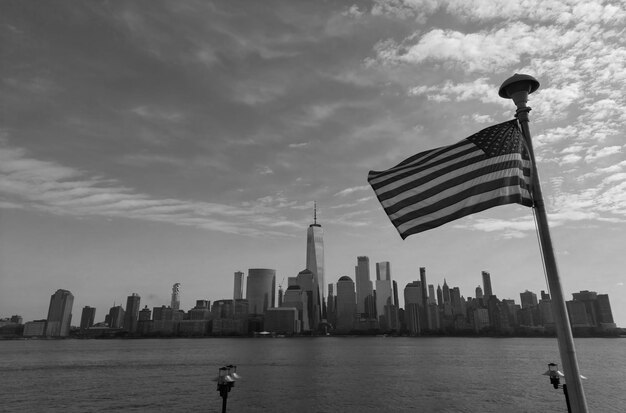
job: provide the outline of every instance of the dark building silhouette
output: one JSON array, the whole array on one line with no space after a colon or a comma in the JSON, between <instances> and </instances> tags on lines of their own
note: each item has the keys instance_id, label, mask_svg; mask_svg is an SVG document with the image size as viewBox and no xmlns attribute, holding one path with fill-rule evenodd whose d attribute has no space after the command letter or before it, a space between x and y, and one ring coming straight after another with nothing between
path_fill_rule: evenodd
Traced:
<instances>
[{"instance_id":1,"label":"dark building silhouette","mask_svg":"<svg viewBox=\"0 0 626 413\"><path fill-rule=\"evenodd\" d=\"M81 330L85 330L93 326L94 325L96 309L92 307L88 306L84 306L82 311L80 327Z\"/></svg>"},{"instance_id":2,"label":"dark building silhouette","mask_svg":"<svg viewBox=\"0 0 626 413\"><path fill-rule=\"evenodd\" d=\"M140 309L140 297L137 293L133 293L129 297L128 295L127 300L123 326L130 333L136 333L137 331L139 311Z\"/></svg>"},{"instance_id":3,"label":"dark building silhouette","mask_svg":"<svg viewBox=\"0 0 626 413\"><path fill-rule=\"evenodd\" d=\"M72 313L73 300L74 298L71 292L67 290L59 289L51 297L47 319L45 336L54 337L65 337L69 336Z\"/></svg>"}]
</instances>

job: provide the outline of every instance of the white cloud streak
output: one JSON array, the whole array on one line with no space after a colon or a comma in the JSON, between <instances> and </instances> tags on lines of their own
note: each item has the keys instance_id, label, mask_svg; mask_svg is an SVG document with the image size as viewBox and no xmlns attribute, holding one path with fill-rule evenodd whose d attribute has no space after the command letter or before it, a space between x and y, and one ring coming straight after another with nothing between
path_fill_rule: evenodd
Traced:
<instances>
[{"instance_id":1,"label":"white cloud streak","mask_svg":"<svg viewBox=\"0 0 626 413\"><path fill-rule=\"evenodd\" d=\"M286 235L270 228L290 226L280 214L282 208L294 207L295 202L287 202L285 198L265 197L243 207L237 207L216 203L164 198L155 198L122 185L113 180L96 177L89 177L86 172L51 162L30 158L23 149L17 148L0 147L0 208L27 209L42 211L58 215L125 218L167 223L194 227L216 231L254 236L263 234L278 235Z\"/></svg>"}]
</instances>

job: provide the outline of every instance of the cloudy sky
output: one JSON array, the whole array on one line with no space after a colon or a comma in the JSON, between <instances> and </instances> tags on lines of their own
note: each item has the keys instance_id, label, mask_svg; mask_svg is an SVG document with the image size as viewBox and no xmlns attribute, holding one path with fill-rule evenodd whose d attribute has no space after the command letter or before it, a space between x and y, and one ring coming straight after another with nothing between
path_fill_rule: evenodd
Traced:
<instances>
[{"instance_id":1,"label":"cloudy sky","mask_svg":"<svg viewBox=\"0 0 626 413\"><path fill-rule=\"evenodd\" d=\"M482 270L490 271L496 296L519 300L519 292L547 290L530 209L516 205L501 206L402 240L382 210L366 180L369 169L387 169L413 153L456 142L489 125L512 119L515 106L496 94L501 83L516 72L531 74L541 82L541 89L530 96L531 126L565 295L585 289L609 294L617 325L626 326L626 165L624 131L626 127L626 11L618 1L488 0L452 0L164 2L151 0L126 2L66 2L4 1L0 4L0 318L20 313L26 321L46 317L50 294L61 287L74 293L74 324L84 305L96 306L96 321L102 321L109 307L136 291L148 307L168 304L172 283L181 283L182 308L191 308L197 299L230 298L234 271L274 267L279 284L305 267L306 228L312 221L314 200L324 230L327 280L334 283L342 275L354 276L357 255L369 255L373 273L375 262L389 261L400 288L419 277L419 267L427 267L428 283L459 286L463 295L473 297Z\"/></svg>"}]
</instances>

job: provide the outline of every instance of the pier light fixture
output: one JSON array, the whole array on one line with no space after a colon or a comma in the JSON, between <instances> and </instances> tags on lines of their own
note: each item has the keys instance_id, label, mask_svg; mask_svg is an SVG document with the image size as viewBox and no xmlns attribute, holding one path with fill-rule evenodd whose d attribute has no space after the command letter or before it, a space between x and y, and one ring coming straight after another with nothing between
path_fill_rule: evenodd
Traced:
<instances>
[{"instance_id":1,"label":"pier light fixture","mask_svg":"<svg viewBox=\"0 0 626 413\"><path fill-rule=\"evenodd\" d=\"M568 413L572 412L571 411L571 406L568 393L566 384L560 385L560 378L565 376L564 374L558 370L558 365L554 363L548 363L548 369L543 375L549 376L550 382L554 389L562 388L565 397L567 409Z\"/></svg>"},{"instance_id":2,"label":"pier light fixture","mask_svg":"<svg viewBox=\"0 0 626 413\"><path fill-rule=\"evenodd\" d=\"M217 389L222 399L222 413L226 412L228 394L234 386L236 381L242 377L236 373L237 367L234 365L229 365L218 368L218 375L216 379L217 383Z\"/></svg>"},{"instance_id":3,"label":"pier light fixture","mask_svg":"<svg viewBox=\"0 0 626 413\"><path fill-rule=\"evenodd\" d=\"M550 380L550 382L555 389L558 389L560 384L560 375L562 375L563 374L558 371L558 365L554 363L549 363L548 366L548 370L543 374L549 376Z\"/></svg>"}]
</instances>

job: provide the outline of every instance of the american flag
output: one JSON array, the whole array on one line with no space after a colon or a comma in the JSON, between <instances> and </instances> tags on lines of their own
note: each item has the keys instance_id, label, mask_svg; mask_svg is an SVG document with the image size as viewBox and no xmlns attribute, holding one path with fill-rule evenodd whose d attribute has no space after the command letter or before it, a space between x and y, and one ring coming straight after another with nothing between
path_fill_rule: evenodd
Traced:
<instances>
[{"instance_id":1,"label":"american flag","mask_svg":"<svg viewBox=\"0 0 626 413\"><path fill-rule=\"evenodd\" d=\"M368 179L385 211L403 239L410 235L431 229L462 217L500 205L515 203L531 207L533 203L530 192L531 176L531 165L517 121L511 120L482 130L455 144L418 153L390 169L383 171L369 171Z\"/></svg>"}]
</instances>

